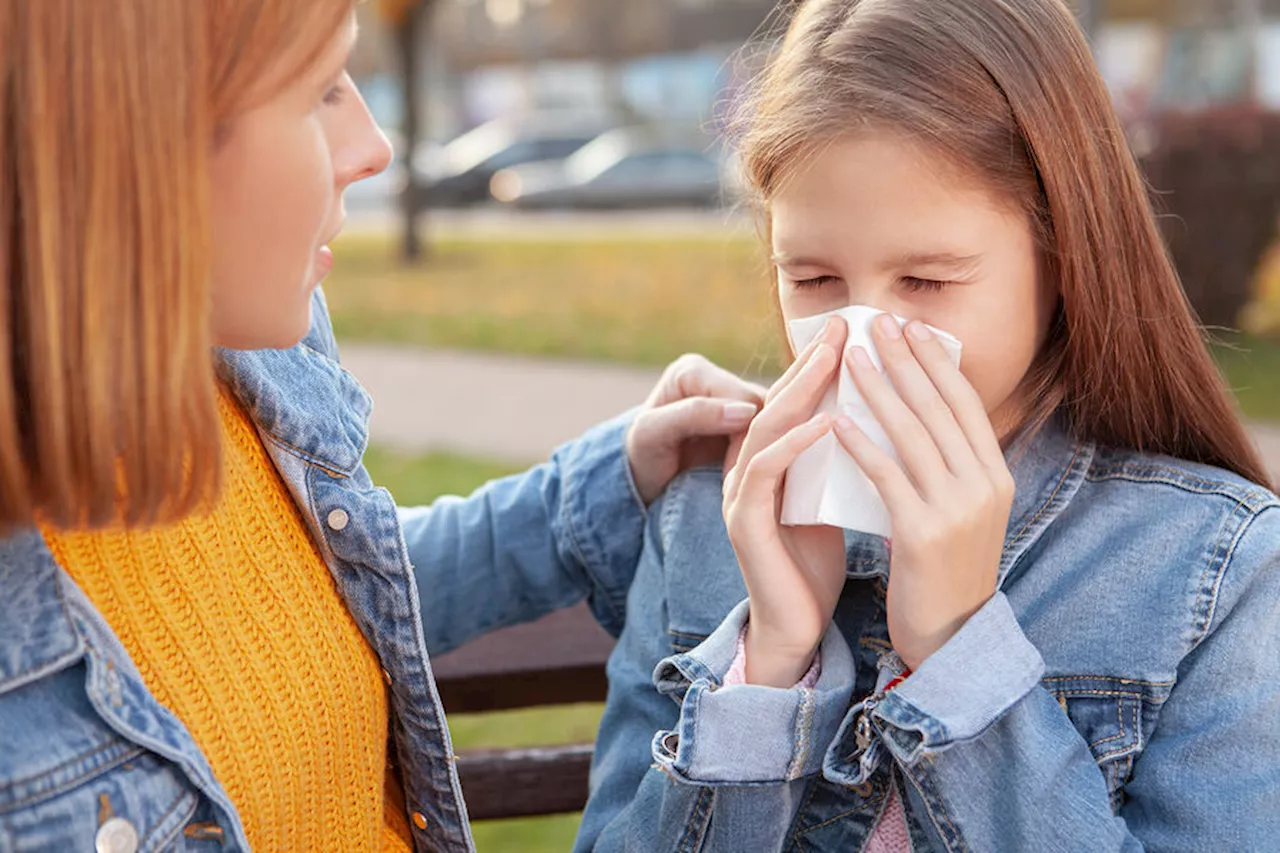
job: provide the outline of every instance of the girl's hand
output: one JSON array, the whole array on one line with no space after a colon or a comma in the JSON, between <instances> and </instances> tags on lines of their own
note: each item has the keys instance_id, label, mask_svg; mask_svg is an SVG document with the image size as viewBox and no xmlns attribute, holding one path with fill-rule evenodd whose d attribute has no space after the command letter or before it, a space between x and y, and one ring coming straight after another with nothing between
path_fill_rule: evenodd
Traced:
<instances>
[{"instance_id":1,"label":"girl's hand","mask_svg":"<svg viewBox=\"0 0 1280 853\"><path fill-rule=\"evenodd\" d=\"M627 451L635 484L646 505L653 501L679 472L698 465L722 463L733 438L743 435L763 403L766 389L731 374L699 355L684 355L669 366L634 420L627 437Z\"/></svg>"},{"instance_id":2,"label":"girl's hand","mask_svg":"<svg viewBox=\"0 0 1280 853\"><path fill-rule=\"evenodd\" d=\"M852 347L846 359L848 369L902 460L902 468L866 437L848 417L837 418L835 434L877 488L891 514L893 534L887 601L888 628L893 647L912 670L948 641L995 593L999 566L1015 488L998 439L978 395L924 324L912 321L904 332L887 314L873 322L873 336L888 378L875 369L864 349Z\"/></svg>"},{"instance_id":3,"label":"girl's hand","mask_svg":"<svg viewBox=\"0 0 1280 853\"><path fill-rule=\"evenodd\" d=\"M787 469L802 452L831 430L831 418L813 413L838 372L847 329L843 320L830 320L822 335L804 350L770 392L764 409L754 420L725 483L723 510L728 533L741 567L750 598L750 613L746 639L746 682L786 688L796 683L808 668L835 609L846 575L843 531L830 527L783 527L779 521L782 487Z\"/></svg>"}]
</instances>

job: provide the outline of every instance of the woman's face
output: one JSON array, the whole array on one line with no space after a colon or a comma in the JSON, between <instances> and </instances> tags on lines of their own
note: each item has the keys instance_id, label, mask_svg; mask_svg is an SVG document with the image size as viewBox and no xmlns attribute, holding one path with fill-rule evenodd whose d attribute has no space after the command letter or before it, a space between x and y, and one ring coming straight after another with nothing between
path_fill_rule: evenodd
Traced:
<instances>
[{"instance_id":1,"label":"woman's face","mask_svg":"<svg viewBox=\"0 0 1280 853\"><path fill-rule=\"evenodd\" d=\"M341 193L354 182L382 172L391 160L391 148L344 69L356 36L354 11L314 66L261 104L237 116L214 152L212 166L213 258L212 280L214 337L217 345L241 349L293 347L309 327L311 295L333 265L328 243L338 235L345 218Z\"/></svg>"},{"instance_id":2,"label":"woman's face","mask_svg":"<svg viewBox=\"0 0 1280 853\"><path fill-rule=\"evenodd\" d=\"M926 323L955 335L963 344L962 371L980 396L1000 436L1005 437L1020 425L1023 405L1015 393L1043 343L1056 300L1054 290L1041 280L1034 236L1026 215L1012 211L980 186L919 145L895 134L866 134L836 142L822 150L787 182L771 202L773 252L781 307L787 321L854 305L864 305Z\"/></svg>"}]
</instances>

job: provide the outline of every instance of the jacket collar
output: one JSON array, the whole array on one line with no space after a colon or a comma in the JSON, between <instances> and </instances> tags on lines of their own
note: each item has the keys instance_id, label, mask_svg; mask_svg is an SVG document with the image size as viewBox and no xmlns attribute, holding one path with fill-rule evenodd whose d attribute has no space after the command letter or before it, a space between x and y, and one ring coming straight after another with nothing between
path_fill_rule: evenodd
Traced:
<instances>
[{"instance_id":1,"label":"jacket collar","mask_svg":"<svg viewBox=\"0 0 1280 853\"><path fill-rule=\"evenodd\" d=\"M310 347L305 342L287 350L219 351L217 361L218 376L228 385L264 435L280 448L340 476L351 476L359 466L368 442L367 424L373 403L357 380L333 359Z\"/></svg>"}]
</instances>

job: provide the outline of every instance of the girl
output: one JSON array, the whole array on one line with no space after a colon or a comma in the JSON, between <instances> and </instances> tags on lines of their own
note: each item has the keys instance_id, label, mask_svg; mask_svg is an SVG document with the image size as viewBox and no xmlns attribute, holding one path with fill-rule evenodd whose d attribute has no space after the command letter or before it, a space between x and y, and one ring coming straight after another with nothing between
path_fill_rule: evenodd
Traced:
<instances>
[{"instance_id":1,"label":"girl","mask_svg":"<svg viewBox=\"0 0 1280 853\"><path fill-rule=\"evenodd\" d=\"M340 366L319 285L333 261L327 245L343 225L342 190L386 167L390 150L343 69L355 35L352 0L0 0L0 276L0 851L472 850L469 828L427 654L588 597L602 621L616 630L640 547L643 507L674 476L687 449L681 439L739 431L757 410L755 390L696 359L678 361L634 420L618 420L559 450L549 464L431 508L400 511L361 467L370 401Z\"/></svg>"},{"instance_id":2,"label":"girl","mask_svg":"<svg viewBox=\"0 0 1280 853\"><path fill-rule=\"evenodd\" d=\"M798 11L753 100L742 141L745 168L765 207L782 313L789 320L858 304L910 319L904 330L886 315L873 323L882 374L834 321L777 383L721 487L719 472L703 470L678 479L652 511L622 639L610 663L611 688L579 850L1011 851L1276 850L1280 820L1280 507L1210 359L1161 241L1140 175L1072 15L1062 0L807 0ZM799 454L831 430L878 489L892 519L892 541L820 527L781 527L778 516L785 471ZM840 370L849 372L902 460L896 464L847 418L813 414ZM955 370L930 327L947 330L964 342L963 370Z\"/></svg>"}]
</instances>

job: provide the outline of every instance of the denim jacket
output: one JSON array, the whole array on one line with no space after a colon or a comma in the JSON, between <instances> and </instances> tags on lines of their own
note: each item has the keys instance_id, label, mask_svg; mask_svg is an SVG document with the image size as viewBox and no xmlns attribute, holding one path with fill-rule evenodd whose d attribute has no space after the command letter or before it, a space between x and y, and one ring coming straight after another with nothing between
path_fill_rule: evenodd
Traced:
<instances>
[{"instance_id":1,"label":"denim jacket","mask_svg":"<svg viewBox=\"0 0 1280 853\"><path fill-rule=\"evenodd\" d=\"M425 816L425 828L413 828L417 851L471 851L473 847L446 726L427 654L446 651L483 632L529 619L587 598L600 622L615 633L621 628L626 596L641 547L644 511L634 492L624 448L625 419L601 426L526 474L491 483L468 499L444 499L428 508L398 509L387 491L374 487L362 465L371 403L355 379L340 367L323 296L316 294L311 330L300 345L287 351L221 352L220 372L254 419L267 448L316 539L345 602L379 658L390 683L391 723L408 809ZM246 852L248 845L237 812L185 727L149 693L123 646L68 575L56 565L39 532L25 531L0 540L0 853L94 850L102 794L137 832L140 851ZM222 829L223 843L183 829L209 822ZM347 513L345 525L327 525L326 518L339 507Z\"/></svg>"},{"instance_id":2,"label":"denim jacket","mask_svg":"<svg viewBox=\"0 0 1280 853\"><path fill-rule=\"evenodd\" d=\"M745 588L723 524L719 472L700 469L677 480L651 509L644 550L629 600L625 630L609 664L611 684L577 851L862 851L894 785L901 792L912 850L993 852L1280 851L1280 504L1274 494L1223 471L1174 459L1093 447L1050 427L1009 455L1017 491L994 597L907 680L885 694L883 687L902 667L890 646L884 613L888 558L884 539L849 535L847 583L820 649L821 677L810 690L724 684L746 616Z\"/></svg>"}]
</instances>

